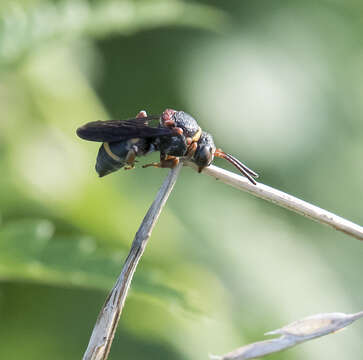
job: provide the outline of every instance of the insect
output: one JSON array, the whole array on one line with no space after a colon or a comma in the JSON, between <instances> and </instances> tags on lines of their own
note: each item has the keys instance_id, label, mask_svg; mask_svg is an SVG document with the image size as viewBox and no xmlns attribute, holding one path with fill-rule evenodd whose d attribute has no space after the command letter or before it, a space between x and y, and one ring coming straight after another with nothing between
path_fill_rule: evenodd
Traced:
<instances>
[{"instance_id":1,"label":"insect","mask_svg":"<svg viewBox=\"0 0 363 360\"><path fill-rule=\"evenodd\" d=\"M90 122L77 129L77 134L80 138L91 141L102 142L98 154L95 168L100 177L104 176L118 170L123 167L127 169L133 169L137 157L144 156L156 151L160 151L160 161L144 165L144 168L150 166L164 168L174 168L179 162L179 158L186 158L195 163L199 172L212 163L214 157L222 158L233 164L251 183L256 184L255 179L259 175L253 171L233 156L216 148L213 138L209 133L203 131L192 116L182 111L167 109L160 115L147 116L146 111L140 111L135 119L100 121ZM151 124L157 119L156 125Z\"/></svg>"}]
</instances>

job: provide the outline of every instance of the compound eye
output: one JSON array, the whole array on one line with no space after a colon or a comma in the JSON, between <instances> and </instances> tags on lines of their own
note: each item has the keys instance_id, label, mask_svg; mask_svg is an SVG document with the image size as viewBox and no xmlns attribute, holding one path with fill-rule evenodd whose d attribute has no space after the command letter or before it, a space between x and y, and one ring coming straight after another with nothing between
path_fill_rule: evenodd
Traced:
<instances>
[{"instance_id":1,"label":"compound eye","mask_svg":"<svg viewBox=\"0 0 363 360\"><path fill-rule=\"evenodd\" d=\"M210 152L208 148L204 147L201 151L201 152L200 156L203 161L203 162L207 163L210 157Z\"/></svg>"},{"instance_id":2,"label":"compound eye","mask_svg":"<svg viewBox=\"0 0 363 360\"><path fill-rule=\"evenodd\" d=\"M208 146L203 146L196 151L195 157L195 161L199 167L205 167L209 165L213 159L213 153L212 149Z\"/></svg>"}]
</instances>

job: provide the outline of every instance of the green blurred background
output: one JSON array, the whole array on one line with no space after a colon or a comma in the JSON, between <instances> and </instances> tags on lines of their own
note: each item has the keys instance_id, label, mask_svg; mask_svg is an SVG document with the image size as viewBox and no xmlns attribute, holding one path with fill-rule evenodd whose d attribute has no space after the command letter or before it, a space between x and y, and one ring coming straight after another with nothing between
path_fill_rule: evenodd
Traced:
<instances>
[{"instance_id":1,"label":"green blurred background","mask_svg":"<svg viewBox=\"0 0 363 360\"><path fill-rule=\"evenodd\" d=\"M99 144L84 142L75 136L76 127L91 120L132 118L142 108L155 115L170 107L192 113L203 128L213 133L216 144L237 157L261 174L261 181L362 224L363 138L363 4L359 1L200 1L85 1L0 0L0 359L81 359L100 307L117 277L137 228L168 170L138 168L99 179L93 169ZM263 333L310 314L337 311L350 313L363 310L362 264L363 248L361 242L189 170L184 169L153 233L135 277L109 359L207 359L208 353L220 354L263 338ZM363 323L358 323L345 331L270 357L274 359L362 359ZM233 170L229 164L217 160L215 164ZM158 159L156 154L140 162Z\"/></svg>"}]
</instances>

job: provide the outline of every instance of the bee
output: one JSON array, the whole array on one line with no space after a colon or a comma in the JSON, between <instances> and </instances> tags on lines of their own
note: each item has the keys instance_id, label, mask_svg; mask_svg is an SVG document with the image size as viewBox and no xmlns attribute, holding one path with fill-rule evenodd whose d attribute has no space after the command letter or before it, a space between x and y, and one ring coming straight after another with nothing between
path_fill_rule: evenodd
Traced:
<instances>
[{"instance_id":1,"label":"bee","mask_svg":"<svg viewBox=\"0 0 363 360\"><path fill-rule=\"evenodd\" d=\"M114 120L89 122L77 129L77 134L80 138L91 141L102 142L98 154L95 168L99 176L102 177L123 168L128 169L134 168L137 157L145 156L156 151L160 151L160 162L155 162L143 165L144 169L150 166L162 168L173 168L178 164L181 158L186 158L196 164L199 172L212 163L214 157L222 158L233 164L252 184L256 185L254 178L259 177L256 173L234 157L216 148L212 135L202 130L194 118L183 111L178 111L171 109L167 109L160 115L154 115L148 116L145 111L140 111L135 118L127 120Z\"/></svg>"}]
</instances>

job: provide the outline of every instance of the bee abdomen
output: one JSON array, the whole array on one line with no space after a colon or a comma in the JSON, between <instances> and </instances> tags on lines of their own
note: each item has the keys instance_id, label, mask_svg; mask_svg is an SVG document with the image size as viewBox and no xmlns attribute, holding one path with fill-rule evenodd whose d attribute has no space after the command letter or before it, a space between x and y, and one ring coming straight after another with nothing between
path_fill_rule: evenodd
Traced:
<instances>
[{"instance_id":1,"label":"bee abdomen","mask_svg":"<svg viewBox=\"0 0 363 360\"><path fill-rule=\"evenodd\" d=\"M95 168L99 176L102 177L118 170L125 165L125 159L129 151L126 140L121 142L103 143L100 148L98 154Z\"/></svg>"}]
</instances>

